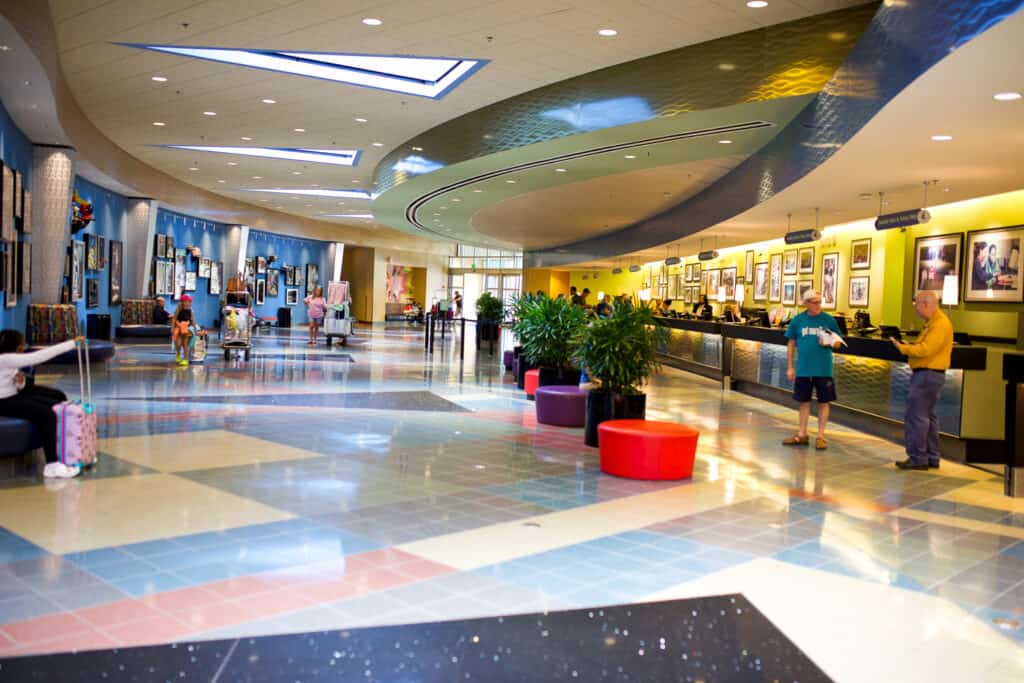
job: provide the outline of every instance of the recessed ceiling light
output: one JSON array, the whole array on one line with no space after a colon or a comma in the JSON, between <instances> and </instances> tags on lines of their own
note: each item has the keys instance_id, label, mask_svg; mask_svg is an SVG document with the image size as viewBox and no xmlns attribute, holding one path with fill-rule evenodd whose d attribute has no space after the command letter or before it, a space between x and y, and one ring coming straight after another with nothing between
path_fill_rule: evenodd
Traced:
<instances>
[{"instance_id":1,"label":"recessed ceiling light","mask_svg":"<svg viewBox=\"0 0 1024 683\"><path fill-rule=\"evenodd\" d=\"M300 171L293 171L292 174L295 175L301 175L304 173Z\"/></svg>"},{"instance_id":2,"label":"recessed ceiling light","mask_svg":"<svg viewBox=\"0 0 1024 683\"><path fill-rule=\"evenodd\" d=\"M947 193L951 191L951 188L947 187L946 187L941 190L945 193Z\"/></svg>"},{"instance_id":3,"label":"recessed ceiling light","mask_svg":"<svg viewBox=\"0 0 1024 683\"><path fill-rule=\"evenodd\" d=\"M858 197L862 200L868 200L873 198L873 194L869 193L861 193Z\"/></svg>"},{"instance_id":4,"label":"recessed ceiling light","mask_svg":"<svg viewBox=\"0 0 1024 683\"><path fill-rule=\"evenodd\" d=\"M359 154L357 150L302 148L237 147L220 146L167 145L168 148L267 158L299 161L344 166L354 166L358 160Z\"/></svg>"},{"instance_id":5,"label":"recessed ceiling light","mask_svg":"<svg viewBox=\"0 0 1024 683\"><path fill-rule=\"evenodd\" d=\"M293 131L298 133L302 133L306 132L306 129L302 128L294 128Z\"/></svg>"},{"instance_id":6,"label":"recessed ceiling light","mask_svg":"<svg viewBox=\"0 0 1024 683\"><path fill-rule=\"evenodd\" d=\"M513 179L509 179L505 181L505 182L509 184L515 184L517 181Z\"/></svg>"},{"instance_id":7,"label":"recessed ceiling light","mask_svg":"<svg viewBox=\"0 0 1024 683\"><path fill-rule=\"evenodd\" d=\"M411 148L414 151L422 152L423 150L423 148L421 147L415 146Z\"/></svg>"},{"instance_id":8,"label":"recessed ceiling light","mask_svg":"<svg viewBox=\"0 0 1024 683\"><path fill-rule=\"evenodd\" d=\"M5 52L9 51L11 48L7 45L0 45L0 51Z\"/></svg>"},{"instance_id":9,"label":"recessed ceiling light","mask_svg":"<svg viewBox=\"0 0 1024 683\"><path fill-rule=\"evenodd\" d=\"M369 26L378 26L382 25L383 21L376 18L369 17L362 19L362 23Z\"/></svg>"},{"instance_id":10,"label":"recessed ceiling light","mask_svg":"<svg viewBox=\"0 0 1024 683\"><path fill-rule=\"evenodd\" d=\"M476 193L481 193L484 191L481 189L474 189L473 192Z\"/></svg>"},{"instance_id":11,"label":"recessed ceiling light","mask_svg":"<svg viewBox=\"0 0 1024 683\"><path fill-rule=\"evenodd\" d=\"M731 140L727 139L723 139L718 141L719 144L731 144L734 142Z\"/></svg>"},{"instance_id":12,"label":"recessed ceiling light","mask_svg":"<svg viewBox=\"0 0 1024 683\"><path fill-rule=\"evenodd\" d=\"M382 147L383 145L383 143L379 142L374 142L373 141L372 146L377 147Z\"/></svg>"},{"instance_id":13,"label":"recessed ceiling light","mask_svg":"<svg viewBox=\"0 0 1024 683\"><path fill-rule=\"evenodd\" d=\"M151 124L155 126L161 127L166 126L166 122L156 121Z\"/></svg>"},{"instance_id":14,"label":"recessed ceiling light","mask_svg":"<svg viewBox=\"0 0 1024 683\"><path fill-rule=\"evenodd\" d=\"M222 179L218 179L217 182L220 183L225 183L226 181Z\"/></svg>"},{"instance_id":15,"label":"recessed ceiling light","mask_svg":"<svg viewBox=\"0 0 1024 683\"><path fill-rule=\"evenodd\" d=\"M166 82L169 80L165 77L161 76L152 76L151 79L152 80L156 82Z\"/></svg>"},{"instance_id":16,"label":"recessed ceiling light","mask_svg":"<svg viewBox=\"0 0 1024 683\"><path fill-rule=\"evenodd\" d=\"M355 184L359 184L360 182L360 180L358 179L353 179L351 182Z\"/></svg>"},{"instance_id":17,"label":"recessed ceiling light","mask_svg":"<svg viewBox=\"0 0 1024 683\"><path fill-rule=\"evenodd\" d=\"M562 173L568 172L567 171L567 169L563 168L557 168L556 167L555 172Z\"/></svg>"},{"instance_id":18,"label":"recessed ceiling light","mask_svg":"<svg viewBox=\"0 0 1024 683\"><path fill-rule=\"evenodd\" d=\"M1018 100L1022 98L1022 94L1019 92L1009 91L1011 92L1002 92L998 93L993 96L995 100L1000 101L1011 101Z\"/></svg>"},{"instance_id":19,"label":"recessed ceiling light","mask_svg":"<svg viewBox=\"0 0 1024 683\"><path fill-rule=\"evenodd\" d=\"M189 167L188 171L197 171L200 169L197 167Z\"/></svg>"},{"instance_id":20,"label":"recessed ceiling light","mask_svg":"<svg viewBox=\"0 0 1024 683\"><path fill-rule=\"evenodd\" d=\"M260 176L252 176L252 179L255 179L258 180L263 178Z\"/></svg>"},{"instance_id":21,"label":"recessed ceiling light","mask_svg":"<svg viewBox=\"0 0 1024 683\"><path fill-rule=\"evenodd\" d=\"M267 98L260 100L265 104L276 104L276 100Z\"/></svg>"},{"instance_id":22,"label":"recessed ceiling light","mask_svg":"<svg viewBox=\"0 0 1024 683\"><path fill-rule=\"evenodd\" d=\"M240 139L244 141L252 141L253 139L252 137L246 136L242 136Z\"/></svg>"},{"instance_id":23,"label":"recessed ceiling light","mask_svg":"<svg viewBox=\"0 0 1024 683\"><path fill-rule=\"evenodd\" d=\"M227 162L227 165L230 166L236 166L239 164L236 162Z\"/></svg>"},{"instance_id":24,"label":"recessed ceiling light","mask_svg":"<svg viewBox=\"0 0 1024 683\"><path fill-rule=\"evenodd\" d=\"M351 214L325 214L326 217L349 218L372 219L374 214L364 213L353 213Z\"/></svg>"},{"instance_id":25,"label":"recessed ceiling light","mask_svg":"<svg viewBox=\"0 0 1024 683\"><path fill-rule=\"evenodd\" d=\"M316 188L320 187L319 184L313 184L310 186Z\"/></svg>"},{"instance_id":26,"label":"recessed ceiling light","mask_svg":"<svg viewBox=\"0 0 1024 683\"><path fill-rule=\"evenodd\" d=\"M828 34L828 38L834 42L841 42L847 39L847 35L845 32L835 31Z\"/></svg>"},{"instance_id":27,"label":"recessed ceiling light","mask_svg":"<svg viewBox=\"0 0 1024 683\"><path fill-rule=\"evenodd\" d=\"M930 137L932 141L950 141L954 138L952 136L943 134L938 135L934 135Z\"/></svg>"},{"instance_id":28,"label":"recessed ceiling light","mask_svg":"<svg viewBox=\"0 0 1024 683\"><path fill-rule=\"evenodd\" d=\"M211 116L212 117L217 115L217 113L212 111L204 111L203 114L207 116Z\"/></svg>"},{"instance_id":29,"label":"recessed ceiling light","mask_svg":"<svg viewBox=\"0 0 1024 683\"><path fill-rule=\"evenodd\" d=\"M747 7L756 9L763 8L768 6L768 2L765 0L749 0L746 4Z\"/></svg>"},{"instance_id":30,"label":"recessed ceiling light","mask_svg":"<svg viewBox=\"0 0 1024 683\"><path fill-rule=\"evenodd\" d=\"M734 64L730 63L721 63L717 65L717 69L724 71L731 71L736 68Z\"/></svg>"},{"instance_id":31,"label":"recessed ceiling light","mask_svg":"<svg viewBox=\"0 0 1024 683\"><path fill-rule=\"evenodd\" d=\"M602 29L598 31L598 35L605 37L611 37L616 36L618 32L614 29L606 28L607 29Z\"/></svg>"},{"instance_id":32,"label":"recessed ceiling light","mask_svg":"<svg viewBox=\"0 0 1024 683\"><path fill-rule=\"evenodd\" d=\"M636 155L628 154L629 155L624 155L624 158L627 159L635 159L636 157Z\"/></svg>"}]
</instances>

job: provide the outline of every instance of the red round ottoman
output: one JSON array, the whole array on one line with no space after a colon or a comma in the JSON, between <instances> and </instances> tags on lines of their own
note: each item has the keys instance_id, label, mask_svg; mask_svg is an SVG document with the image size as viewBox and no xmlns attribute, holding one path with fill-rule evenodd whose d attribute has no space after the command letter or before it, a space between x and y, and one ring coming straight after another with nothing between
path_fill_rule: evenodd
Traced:
<instances>
[{"instance_id":1,"label":"red round ottoman","mask_svg":"<svg viewBox=\"0 0 1024 683\"><path fill-rule=\"evenodd\" d=\"M600 465L603 472L625 478L651 480L671 480L689 478L692 474L699 432L682 424L653 421L629 419L604 421L598 426Z\"/></svg>"},{"instance_id":2,"label":"red round ottoman","mask_svg":"<svg viewBox=\"0 0 1024 683\"><path fill-rule=\"evenodd\" d=\"M525 374L524 387L528 399L533 400L539 381L539 370L537 369L527 370Z\"/></svg>"},{"instance_id":3,"label":"red round ottoman","mask_svg":"<svg viewBox=\"0 0 1024 683\"><path fill-rule=\"evenodd\" d=\"M537 422L546 425L569 427L584 427L586 417L586 392L582 391L578 385L545 385L537 388L535 393Z\"/></svg>"}]
</instances>

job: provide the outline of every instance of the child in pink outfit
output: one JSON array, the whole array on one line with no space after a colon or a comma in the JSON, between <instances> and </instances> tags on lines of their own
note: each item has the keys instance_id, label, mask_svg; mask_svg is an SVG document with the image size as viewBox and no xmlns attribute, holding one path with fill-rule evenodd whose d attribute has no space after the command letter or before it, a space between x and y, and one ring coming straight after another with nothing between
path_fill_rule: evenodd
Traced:
<instances>
[{"instance_id":1,"label":"child in pink outfit","mask_svg":"<svg viewBox=\"0 0 1024 683\"><path fill-rule=\"evenodd\" d=\"M327 304L323 296L322 287L316 286L311 296L305 297L304 302L307 307L307 312L309 319L309 339L308 344L315 347L319 329L323 324Z\"/></svg>"}]
</instances>

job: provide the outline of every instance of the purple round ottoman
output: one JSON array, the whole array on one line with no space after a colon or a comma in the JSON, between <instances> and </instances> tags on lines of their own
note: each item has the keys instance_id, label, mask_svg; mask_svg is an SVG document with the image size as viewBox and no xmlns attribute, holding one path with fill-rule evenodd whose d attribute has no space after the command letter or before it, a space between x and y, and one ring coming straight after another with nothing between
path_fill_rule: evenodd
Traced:
<instances>
[{"instance_id":1,"label":"purple round ottoman","mask_svg":"<svg viewBox=\"0 0 1024 683\"><path fill-rule=\"evenodd\" d=\"M545 385L537 388L535 396L537 422L548 425L570 427L581 427L585 426L586 400L586 392L575 385Z\"/></svg>"},{"instance_id":2,"label":"purple round ottoman","mask_svg":"<svg viewBox=\"0 0 1024 683\"><path fill-rule=\"evenodd\" d=\"M513 364L513 355L514 355L512 350L507 350L503 352L503 364L506 370L512 370Z\"/></svg>"}]
</instances>

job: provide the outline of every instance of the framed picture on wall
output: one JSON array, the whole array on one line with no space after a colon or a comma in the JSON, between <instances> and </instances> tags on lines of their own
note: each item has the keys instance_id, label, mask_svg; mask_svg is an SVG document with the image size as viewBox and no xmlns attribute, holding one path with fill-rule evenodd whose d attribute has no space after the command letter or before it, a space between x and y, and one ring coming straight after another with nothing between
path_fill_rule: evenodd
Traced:
<instances>
[{"instance_id":1,"label":"framed picture on wall","mask_svg":"<svg viewBox=\"0 0 1024 683\"><path fill-rule=\"evenodd\" d=\"M703 294L707 293L708 285L709 270L703 270L700 274L700 283L698 286L698 293Z\"/></svg>"},{"instance_id":2,"label":"framed picture on wall","mask_svg":"<svg viewBox=\"0 0 1024 683\"><path fill-rule=\"evenodd\" d=\"M710 300L717 301L718 291L720 283L720 270L718 269L708 270L707 288L706 292Z\"/></svg>"},{"instance_id":3,"label":"framed picture on wall","mask_svg":"<svg viewBox=\"0 0 1024 683\"><path fill-rule=\"evenodd\" d=\"M701 282L701 273L702 267L700 263L693 263L693 276L692 280L694 283Z\"/></svg>"},{"instance_id":4,"label":"framed picture on wall","mask_svg":"<svg viewBox=\"0 0 1024 683\"><path fill-rule=\"evenodd\" d=\"M184 290L188 292L196 291L197 287L197 273L192 271L187 271L185 274L185 283Z\"/></svg>"},{"instance_id":5,"label":"framed picture on wall","mask_svg":"<svg viewBox=\"0 0 1024 683\"><path fill-rule=\"evenodd\" d=\"M871 263L871 247L872 241L870 237L863 239L851 241L850 270L857 270L870 269Z\"/></svg>"},{"instance_id":6,"label":"framed picture on wall","mask_svg":"<svg viewBox=\"0 0 1024 683\"><path fill-rule=\"evenodd\" d=\"M946 275L956 275L959 283L961 269L963 242L963 235L959 233L916 238L914 253L915 258L913 275L914 279L913 293L927 290L941 293ZM965 300L969 300L970 285L965 290Z\"/></svg>"},{"instance_id":7,"label":"framed picture on wall","mask_svg":"<svg viewBox=\"0 0 1024 683\"><path fill-rule=\"evenodd\" d=\"M814 288L814 284L813 280L800 280L797 284L797 291L796 302L802 303L805 292Z\"/></svg>"},{"instance_id":8,"label":"framed picture on wall","mask_svg":"<svg viewBox=\"0 0 1024 683\"><path fill-rule=\"evenodd\" d=\"M307 294L312 292L315 287L319 284L319 273L317 264L306 264L306 288Z\"/></svg>"},{"instance_id":9,"label":"framed picture on wall","mask_svg":"<svg viewBox=\"0 0 1024 683\"><path fill-rule=\"evenodd\" d=\"M86 269L91 271L98 270L97 245L96 235L91 234L85 234L84 239L86 254Z\"/></svg>"},{"instance_id":10,"label":"framed picture on wall","mask_svg":"<svg viewBox=\"0 0 1024 683\"><path fill-rule=\"evenodd\" d=\"M31 211L31 192L24 190L23 193L23 212L20 224L23 234L31 234L32 230Z\"/></svg>"},{"instance_id":11,"label":"framed picture on wall","mask_svg":"<svg viewBox=\"0 0 1024 683\"><path fill-rule=\"evenodd\" d=\"M85 243L79 240L73 240L72 244L71 285L71 295L72 301L77 301L82 299L84 295Z\"/></svg>"},{"instance_id":12,"label":"framed picture on wall","mask_svg":"<svg viewBox=\"0 0 1024 683\"><path fill-rule=\"evenodd\" d=\"M726 288L726 299L729 301L736 301L737 268L735 267L721 269L721 273L720 284Z\"/></svg>"},{"instance_id":13,"label":"framed picture on wall","mask_svg":"<svg viewBox=\"0 0 1024 683\"><path fill-rule=\"evenodd\" d=\"M10 308L15 307L18 301L17 282L17 250L16 243L10 242L5 242L3 255L4 267L5 297L5 307Z\"/></svg>"},{"instance_id":14,"label":"framed picture on wall","mask_svg":"<svg viewBox=\"0 0 1024 683\"><path fill-rule=\"evenodd\" d=\"M296 286L303 286L305 283L305 269L301 266L296 266L294 269L295 278L294 276L294 282Z\"/></svg>"},{"instance_id":15,"label":"framed picture on wall","mask_svg":"<svg viewBox=\"0 0 1024 683\"><path fill-rule=\"evenodd\" d=\"M262 256L256 256L256 274L265 274L267 270L267 262L266 257Z\"/></svg>"},{"instance_id":16,"label":"framed picture on wall","mask_svg":"<svg viewBox=\"0 0 1024 683\"><path fill-rule=\"evenodd\" d=\"M97 270L104 270L107 264L106 253L106 239L102 236L97 236L97 251L96 255L97 263Z\"/></svg>"},{"instance_id":17,"label":"framed picture on wall","mask_svg":"<svg viewBox=\"0 0 1024 683\"><path fill-rule=\"evenodd\" d=\"M754 266L754 283L753 298L755 302L763 302L768 300L768 263L759 263Z\"/></svg>"},{"instance_id":18,"label":"framed picture on wall","mask_svg":"<svg viewBox=\"0 0 1024 683\"><path fill-rule=\"evenodd\" d=\"M295 268L292 266L284 266L284 272L285 286L295 286Z\"/></svg>"},{"instance_id":19,"label":"framed picture on wall","mask_svg":"<svg viewBox=\"0 0 1024 683\"><path fill-rule=\"evenodd\" d=\"M298 289L286 289L286 294L285 301L286 305L291 306L297 305L298 299Z\"/></svg>"},{"instance_id":20,"label":"framed picture on wall","mask_svg":"<svg viewBox=\"0 0 1024 683\"><path fill-rule=\"evenodd\" d=\"M869 276L857 276L850 278L849 285L849 307L867 307L869 299Z\"/></svg>"},{"instance_id":21,"label":"framed picture on wall","mask_svg":"<svg viewBox=\"0 0 1024 683\"><path fill-rule=\"evenodd\" d=\"M19 276L18 294L26 295L31 293L31 243L25 242L20 242L16 244L18 248Z\"/></svg>"},{"instance_id":22,"label":"framed picture on wall","mask_svg":"<svg viewBox=\"0 0 1024 683\"><path fill-rule=\"evenodd\" d=\"M87 285L86 308L95 308L99 306L99 280L95 278L87 279Z\"/></svg>"},{"instance_id":23,"label":"framed picture on wall","mask_svg":"<svg viewBox=\"0 0 1024 683\"><path fill-rule=\"evenodd\" d=\"M782 276L783 254L774 254L770 256L769 279L769 301L774 302L781 302L782 292Z\"/></svg>"},{"instance_id":24,"label":"framed picture on wall","mask_svg":"<svg viewBox=\"0 0 1024 683\"><path fill-rule=\"evenodd\" d=\"M209 278L211 270L211 259L203 257L199 260L197 275L200 278Z\"/></svg>"},{"instance_id":25,"label":"framed picture on wall","mask_svg":"<svg viewBox=\"0 0 1024 683\"><path fill-rule=\"evenodd\" d=\"M783 275L796 275L798 272L798 250L790 250L783 253Z\"/></svg>"},{"instance_id":26,"label":"framed picture on wall","mask_svg":"<svg viewBox=\"0 0 1024 683\"><path fill-rule=\"evenodd\" d=\"M822 299L822 308L828 310L833 310L837 308L837 288L840 275L839 270L839 253L828 253L823 255L822 264L822 283L821 287Z\"/></svg>"},{"instance_id":27,"label":"framed picture on wall","mask_svg":"<svg viewBox=\"0 0 1024 683\"><path fill-rule=\"evenodd\" d=\"M1014 227L968 232L968 240L966 273L964 301L1001 302L1011 302L1018 303L1022 301L1022 284L1020 275L1021 261L1021 247L1024 240L1024 226L1012 226Z\"/></svg>"},{"instance_id":28,"label":"framed picture on wall","mask_svg":"<svg viewBox=\"0 0 1024 683\"><path fill-rule=\"evenodd\" d=\"M171 259L175 258L175 248L174 237L170 235L166 236L165 252L164 254L165 258Z\"/></svg>"},{"instance_id":29,"label":"framed picture on wall","mask_svg":"<svg viewBox=\"0 0 1024 683\"><path fill-rule=\"evenodd\" d=\"M265 295L266 283L264 279L260 279L256 281L255 292L255 304L260 305L264 304L265 300Z\"/></svg>"},{"instance_id":30,"label":"framed picture on wall","mask_svg":"<svg viewBox=\"0 0 1024 683\"><path fill-rule=\"evenodd\" d=\"M14 178L13 169L0 163L2 170L2 180L0 180L0 212L0 235L4 241L10 242L15 239L14 212Z\"/></svg>"},{"instance_id":31,"label":"framed picture on wall","mask_svg":"<svg viewBox=\"0 0 1024 683\"><path fill-rule=\"evenodd\" d=\"M166 235L159 234L155 236L154 258L164 258L166 253Z\"/></svg>"},{"instance_id":32,"label":"framed picture on wall","mask_svg":"<svg viewBox=\"0 0 1024 683\"><path fill-rule=\"evenodd\" d=\"M279 276L280 272L279 269L268 269L267 276L267 294L271 297L277 297L279 289Z\"/></svg>"},{"instance_id":33,"label":"framed picture on wall","mask_svg":"<svg viewBox=\"0 0 1024 683\"><path fill-rule=\"evenodd\" d=\"M795 305L796 301L796 295L797 283L794 281L783 281L782 304L787 305Z\"/></svg>"},{"instance_id":34,"label":"framed picture on wall","mask_svg":"<svg viewBox=\"0 0 1024 683\"><path fill-rule=\"evenodd\" d=\"M109 245L110 278L109 293L108 297L110 305L119 305L121 302L121 295L123 267L123 245L122 241L110 240Z\"/></svg>"},{"instance_id":35,"label":"framed picture on wall","mask_svg":"<svg viewBox=\"0 0 1024 683\"><path fill-rule=\"evenodd\" d=\"M174 266L173 275L173 290L174 298L179 299L185 290L186 280L186 249L176 249L173 265Z\"/></svg>"},{"instance_id":36,"label":"framed picture on wall","mask_svg":"<svg viewBox=\"0 0 1024 683\"><path fill-rule=\"evenodd\" d=\"M754 275L754 251L751 250L746 252L745 259L745 263L744 278L747 283L752 282Z\"/></svg>"},{"instance_id":37,"label":"framed picture on wall","mask_svg":"<svg viewBox=\"0 0 1024 683\"><path fill-rule=\"evenodd\" d=\"M686 264L684 267L684 275L685 273L684 281L689 282L691 278L692 272L692 264Z\"/></svg>"},{"instance_id":38,"label":"framed picture on wall","mask_svg":"<svg viewBox=\"0 0 1024 683\"><path fill-rule=\"evenodd\" d=\"M812 274L814 271L814 265L815 247L806 247L800 249L798 258L799 264L798 270L799 274Z\"/></svg>"},{"instance_id":39,"label":"framed picture on wall","mask_svg":"<svg viewBox=\"0 0 1024 683\"><path fill-rule=\"evenodd\" d=\"M13 211L15 220L21 219L23 215L23 181L22 174L16 170L13 171L14 179L14 204Z\"/></svg>"},{"instance_id":40,"label":"framed picture on wall","mask_svg":"<svg viewBox=\"0 0 1024 683\"><path fill-rule=\"evenodd\" d=\"M211 262L210 277L208 283L208 293L212 295L220 295L222 287L223 266L223 262Z\"/></svg>"}]
</instances>

